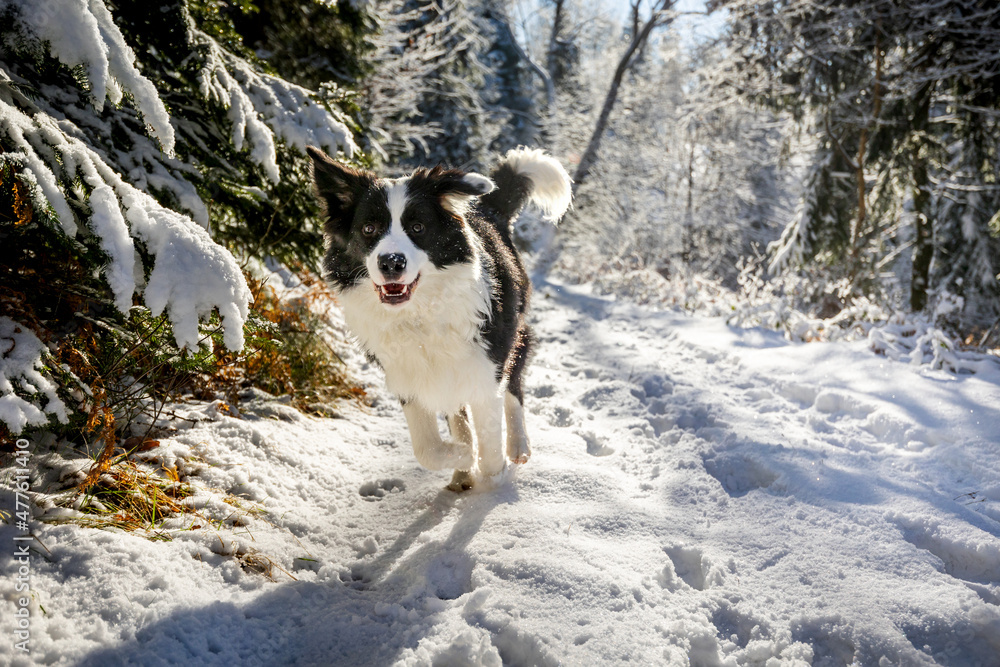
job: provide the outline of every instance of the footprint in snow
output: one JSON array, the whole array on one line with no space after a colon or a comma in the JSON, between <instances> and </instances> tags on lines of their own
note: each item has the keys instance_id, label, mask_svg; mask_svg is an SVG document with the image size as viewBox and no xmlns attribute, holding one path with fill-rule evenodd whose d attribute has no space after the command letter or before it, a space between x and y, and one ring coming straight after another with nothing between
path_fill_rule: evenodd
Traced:
<instances>
[{"instance_id":1,"label":"footprint in snow","mask_svg":"<svg viewBox=\"0 0 1000 667\"><path fill-rule=\"evenodd\" d=\"M631 384L618 380L603 382L588 390L577 399L579 404L591 411L605 411L609 416L617 414L633 414L640 413L642 408L642 402L646 397L644 390Z\"/></svg>"},{"instance_id":2,"label":"footprint in snow","mask_svg":"<svg viewBox=\"0 0 1000 667\"><path fill-rule=\"evenodd\" d=\"M742 648L746 647L751 640L766 639L772 635L768 622L742 610L737 606L728 601L724 600L711 616L712 623L716 628L718 635L725 639L729 639Z\"/></svg>"},{"instance_id":3,"label":"footprint in snow","mask_svg":"<svg viewBox=\"0 0 1000 667\"><path fill-rule=\"evenodd\" d=\"M376 501L380 500L388 493L397 493L405 491L405 483L399 479L383 479L362 484L359 490L359 494L368 501Z\"/></svg>"},{"instance_id":4,"label":"footprint in snow","mask_svg":"<svg viewBox=\"0 0 1000 667\"><path fill-rule=\"evenodd\" d=\"M637 384L642 387L643 395L644 399L656 399L673 394L675 385L662 375L651 375L641 379Z\"/></svg>"},{"instance_id":5,"label":"footprint in snow","mask_svg":"<svg viewBox=\"0 0 1000 667\"><path fill-rule=\"evenodd\" d=\"M973 541L958 535L951 535L939 525L925 518L896 516L893 520L902 532L902 537L912 545L933 555L940 563L937 569L952 577L961 580L987 603L996 605L1000 603L1000 541L985 533L978 535Z\"/></svg>"},{"instance_id":6,"label":"footprint in snow","mask_svg":"<svg viewBox=\"0 0 1000 667\"><path fill-rule=\"evenodd\" d=\"M808 644L813 649L813 664L822 665L850 665L865 661L859 659L854 627L849 622L838 615L831 615L812 618L801 618L792 624L792 640Z\"/></svg>"},{"instance_id":7,"label":"footprint in snow","mask_svg":"<svg viewBox=\"0 0 1000 667\"><path fill-rule=\"evenodd\" d=\"M744 456L724 456L704 458L703 464L707 472L719 482L730 497L741 497L756 489L766 489L770 487L778 480L779 474L756 459Z\"/></svg>"},{"instance_id":8,"label":"footprint in snow","mask_svg":"<svg viewBox=\"0 0 1000 667\"><path fill-rule=\"evenodd\" d=\"M528 390L535 398L548 398L554 396L556 392L555 386L546 384L537 386Z\"/></svg>"},{"instance_id":9,"label":"footprint in snow","mask_svg":"<svg viewBox=\"0 0 1000 667\"><path fill-rule=\"evenodd\" d=\"M874 411L875 407L867 404L852 397L838 392L826 391L820 391L814 401L815 409L832 417L846 415L858 419L863 419Z\"/></svg>"},{"instance_id":10,"label":"footprint in snow","mask_svg":"<svg viewBox=\"0 0 1000 667\"><path fill-rule=\"evenodd\" d=\"M922 618L903 623L899 628L913 646L923 648L922 653L947 657L940 663L951 665L995 665L997 660L996 630L988 624L981 621L969 619L948 620L939 618Z\"/></svg>"},{"instance_id":11,"label":"footprint in snow","mask_svg":"<svg viewBox=\"0 0 1000 667\"><path fill-rule=\"evenodd\" d=\"M813 387L792 383L786 383L777 385L777 390L780 395L791 402L799 404L800 407L805 408L812 406L818 394L818 390Z\"/></svg>"},{"instance_id":12,"label":"footprint in snow","mask_svg":"<svg viewBox=\"0 0 1000 667\"><path fill-rule=\"evenodd\" d=\"M725 575L724 569L714 564L706 557L700 549L681 544L664 547L669 560L662 571L656 575L656 579L663 588L672 591L677 591L685 584L691 588L701 591L711 586L716 586L724 583ZM735 569L735 564L730 562L730 570Z\"/></svg>"},{"instance_id":13,"label":"footprint in snow","mask_svg":"<svg viewBox=\"0 0 1000 667\"><path fill-rule=\"evenodd\" d=\"M428 563L424 573L424 577L430 591L437 598L443 600L454 600L473 590L472 573L475 564L472 558L463 552L445 552Z\"/></svg>"},{"instance_id":14,"label":"footprint in snow","mask_svg":"<svg viewBox=\"0 0 1000 667\"><path fill-rule=\"evenodd\" d=\"M558 405L551 409L551 416L549 420L551 425L557 427L567 427L573 424L572 410L564 406L558 406Z\"/></svg>"}]
</instances>

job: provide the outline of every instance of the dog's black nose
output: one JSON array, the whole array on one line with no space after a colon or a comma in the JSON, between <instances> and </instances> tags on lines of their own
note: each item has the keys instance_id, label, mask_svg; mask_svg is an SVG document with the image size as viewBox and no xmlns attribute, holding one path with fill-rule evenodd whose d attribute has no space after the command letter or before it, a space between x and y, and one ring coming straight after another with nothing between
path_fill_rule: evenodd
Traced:
<instances>
[{"instance_id":1,"label":"dog's black nose","mask_svg":"<svg viewBox=\"0 0 1000 667\"><path fill-rule=\"evenodd\" d=\"M386 280L392 281L400 277L406 269L406 258L403 254L397 253L389 253L387 254L382 254L378 256L378 267Z\"/></svg>"}]
</instances>

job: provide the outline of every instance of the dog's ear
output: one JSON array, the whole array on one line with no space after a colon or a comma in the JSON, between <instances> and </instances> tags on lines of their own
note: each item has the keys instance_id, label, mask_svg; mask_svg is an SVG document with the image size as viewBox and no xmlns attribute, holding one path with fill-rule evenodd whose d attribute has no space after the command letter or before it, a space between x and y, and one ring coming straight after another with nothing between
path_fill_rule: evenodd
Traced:
<instances>
[{"instance_id":1,"label":"dog's ear","mask_svg":"<svg viewBox=\"0 0 1000 667\"><path fill-rule=\"evenodd\" d=\"M410 183L411 191L423 191L438 198L443 207L462 217L472 199L492 192L496 187L491 179L478 173L449 169L438 166L429 170L419 169L411 176Z\"/></svg>"},{"instance_id":2,"label":"dog's ear","mask_svg":"<svg viewBox=\"0 0 1000 667\"><path fill-rule=\"evenodd\" d=\"M492 192L496 187L494 183L490 178L474 172L464 172L457 170L447 170L436 168L429 172L430 179L435 182L435 190L439 196L478 197Z\"/></svg>"},{"instance_id":3,"label":"dog's ear","mask_svg":"<svg viewBox=\"0 0 1000 667\"><path fill-rule=\"evenodd\" d=\"M325 206L325 211L328 218L327 230L332 232L349 226L355 210L363 193L378 180L374 174L338 163L318 148L309 145L306 150L312 161L313 180L316 194Z\"/></svg>"}]
</instances>

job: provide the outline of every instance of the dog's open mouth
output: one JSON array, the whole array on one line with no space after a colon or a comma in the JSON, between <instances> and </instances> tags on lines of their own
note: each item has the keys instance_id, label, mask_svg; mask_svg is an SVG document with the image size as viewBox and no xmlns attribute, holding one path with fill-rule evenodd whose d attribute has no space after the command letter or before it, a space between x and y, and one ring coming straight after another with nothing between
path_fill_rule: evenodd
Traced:
<instances>
[{"instance_id":1,"label":"dog's open mouth","mask_svg":"<svg viewBox=\"0 0 1000 667\"><path fill-rule=\"evenodd\" d=\"M387 283L383 285L376 285L376 290L382 303L393 305L398 305L406 302L410 299L419 279L419 275L410 284L396 283Z\"/></svg>"}]
</instances>

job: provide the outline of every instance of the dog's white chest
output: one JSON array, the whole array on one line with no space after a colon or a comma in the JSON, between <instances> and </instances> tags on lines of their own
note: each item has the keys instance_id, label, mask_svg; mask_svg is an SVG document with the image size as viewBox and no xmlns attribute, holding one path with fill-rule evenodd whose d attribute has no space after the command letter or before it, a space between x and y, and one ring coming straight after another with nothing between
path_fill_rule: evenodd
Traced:
<instances>
[{"instance_id":1,"label":"dog's white chest","mask_svg":"<svg viewBox=\"0 0 1000 667\"><path fill-rule=\"evenodd\" d=\"M480 281L450 269L430 275L424 275L411 303L404 308L390 309L380 302L373 289L366 285L346 290L340 295L346 322L365 348L375 356L384 369L388 389L402 398L419 401L430 410L454 414L464 405L484 399L497 393L496 367L490 360L478 337L489 295Z\"/></svg>"}]
</instances>

